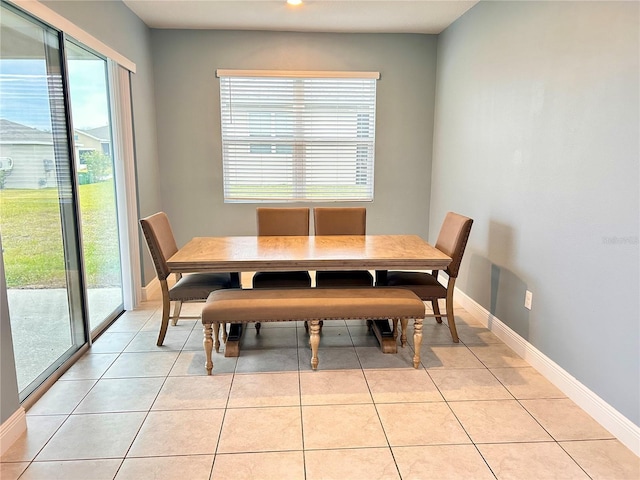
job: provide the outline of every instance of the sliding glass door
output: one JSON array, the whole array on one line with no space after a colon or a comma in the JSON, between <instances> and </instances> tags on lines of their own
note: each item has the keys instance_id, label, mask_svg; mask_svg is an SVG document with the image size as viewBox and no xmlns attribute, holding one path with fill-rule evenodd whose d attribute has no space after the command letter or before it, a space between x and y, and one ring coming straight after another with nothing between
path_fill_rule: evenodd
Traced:
<instances>
[{"instance_id":1,"label":"sliding glass door","mask_svg":"<svg viewBox=\"0 0 640 480\"><path fill-rule=\"evenodd\" d=\"M121 312L123 304L122 282L114 168L113 161L106 60L67 39L65 47L69 76L69 85L74 132L74 139L82 238L90 329L94 330L112 318L113 314Z\"/></svg>"},{"instance_id":2,"label":"sliding glass door","mask_svg":"<svg viewBox=\"0 0 640 480\"><path fill-rule=\"evenodd\" d=\"M123 310L122 281L109 114L109 102L105 60L63 38L62 34L2 3L0 15L0 222L9 309L19 390L21 400L89 340L89 331L101 327ZM82 128L74 128L76 118Z\"/></svg>"},{"instance_id":3,"label":"sliding glass door","mask_svg":"<svg viewBox=\"0 0 640 480\"><path fill-rule=\"evenodd\" d=\"M68 124L65 106L60 48L57 32L35 23L3 7L1 19L0 96L0 156L2 163L0 178L0 230L2 237L9 307L19 390L29 392L41 377L58 366L85 342L83 315L83 296L72 168Z\"/></svg>"}]
</instances>

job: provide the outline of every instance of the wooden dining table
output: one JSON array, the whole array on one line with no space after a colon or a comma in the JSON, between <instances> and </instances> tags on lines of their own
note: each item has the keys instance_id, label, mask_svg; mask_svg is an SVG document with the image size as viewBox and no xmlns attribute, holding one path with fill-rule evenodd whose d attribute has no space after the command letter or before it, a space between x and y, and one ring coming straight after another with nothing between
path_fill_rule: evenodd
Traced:
<instances>
[{"instance_id":1,"label":"wooden dining table","mask_svg":"<svg viewBox=\"0 0 640 480\"><path fill-rule=\"evenodd\" d=\"M450 264L451 258L416 235L332 235L328 236L245 236L195 237L176 252L166 263L173 273L214 272L237 272L311 270L374 270L378 271L397 270L443 270ZM230 332L225 350L225 356L236 355L239 349L240 326L236 325ZM382 341L381 334L378 330L375 335Z\"/></svg>"}]
</instances>

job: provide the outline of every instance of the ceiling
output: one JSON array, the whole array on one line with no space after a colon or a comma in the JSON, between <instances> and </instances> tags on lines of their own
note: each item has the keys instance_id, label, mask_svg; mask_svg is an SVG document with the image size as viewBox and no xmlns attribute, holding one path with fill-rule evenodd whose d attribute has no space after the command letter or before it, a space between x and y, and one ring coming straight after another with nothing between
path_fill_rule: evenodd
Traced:
<instances>
[{"instance_id":1,"label":"ceiling","mask_svg":"<svg viewBox=\"0 0 640 480\"><path fill-rule=\"evenodd\" d=\"M286 4L285 0L122 0L150 28L175 29L265 30L273 31L378 33L413 33L438 34L478 2L462 0L304 0L303 4L295 7Z\"/></svg>"}]
</instances>

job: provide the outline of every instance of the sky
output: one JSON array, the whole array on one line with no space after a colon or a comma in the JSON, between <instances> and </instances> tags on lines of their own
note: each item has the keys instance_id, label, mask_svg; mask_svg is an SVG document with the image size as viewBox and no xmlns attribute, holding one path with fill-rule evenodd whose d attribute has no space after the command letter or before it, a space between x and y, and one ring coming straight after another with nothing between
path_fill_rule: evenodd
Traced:
<instances>
[{"instance_id":1,"label":"sky","mask_svg":"<svg viewBox=\"0 0 640 480\"><path fill-rule=\"evenodd\" d=\"M51 131L50 95L47 83L45 59L0 59L0 117L18 123L43 130ZM70 86L73 124L75 129L83 130L103 126L109 123L108 97L106 82L105 63L102 59L89 60L69 60L69 82ZM54 78L56 86L60 86L60 76Z\"/></svg>"}]
</instances>

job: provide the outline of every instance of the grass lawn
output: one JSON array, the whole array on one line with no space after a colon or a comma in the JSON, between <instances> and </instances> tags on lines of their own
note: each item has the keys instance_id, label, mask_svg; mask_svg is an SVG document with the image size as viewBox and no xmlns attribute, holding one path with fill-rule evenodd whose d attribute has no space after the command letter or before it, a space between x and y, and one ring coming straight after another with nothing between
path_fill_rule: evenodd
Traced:
<instances>
[{"instance_id":1,"label":"grass lawn","mask_svg":"<svg viewBox=\"0 0 640 480\"><path fill-rule=\"evenodd\" d=\"M7 284L8 288L61 288L66 286L64 252L63 248L58 189L2 189L0 193L0 226ZM121 277L113 180L79 186L80 207L86 275L89 288L121 285Z\"/></svg>"},{"instance_id":2,"label":"grass lawn","mask_svg":"<svg viewBox=\"0 0 640 480\"><path fill-rule=\"evenodd\" d=\"M337 199L345 201L352 200L366 201L369 196L369 186L365 185L351 184L322 184L318 185L310 184L305 185L304 192L295 193L293 184L257 184L253 185L241 184L234 184L229 186L225 193L228 197L233 199L258 200L273 199L277 201L283 200L288 201L326 200Z\"/></svg>"}]
</instances>

